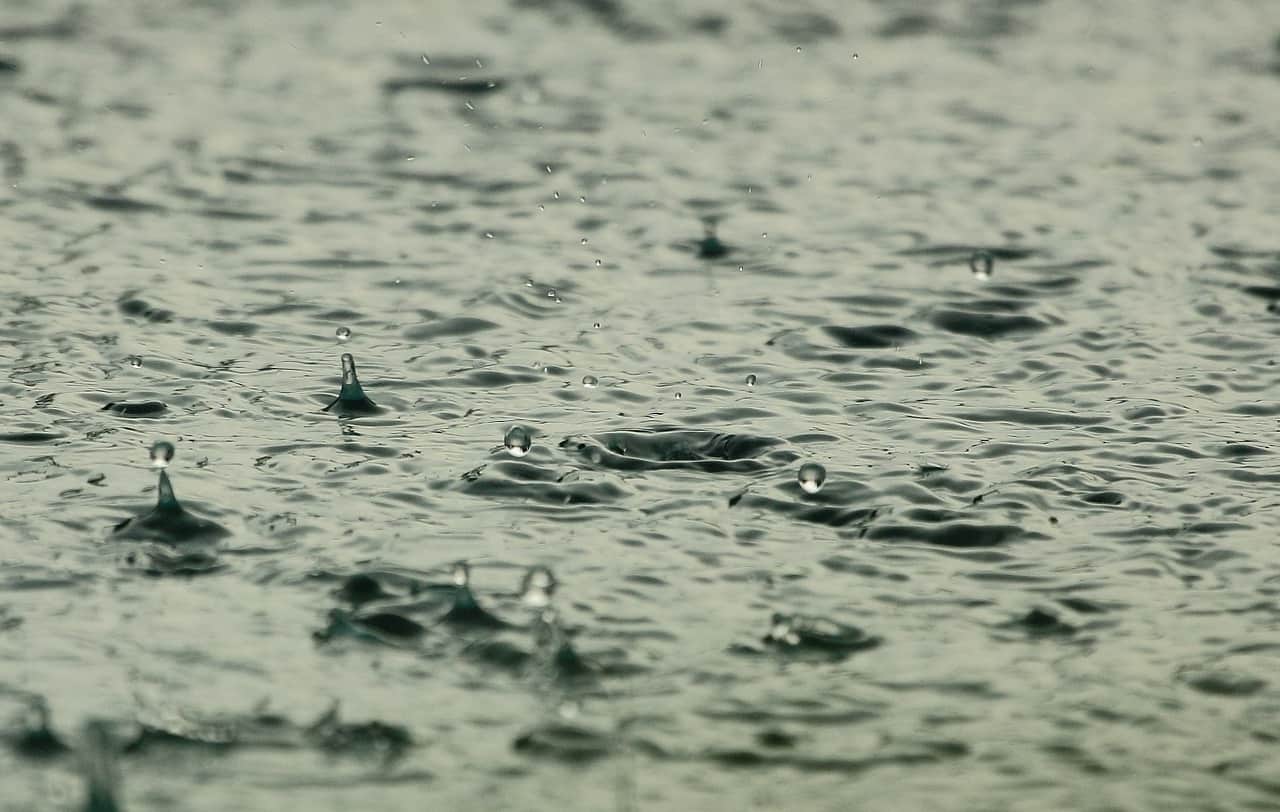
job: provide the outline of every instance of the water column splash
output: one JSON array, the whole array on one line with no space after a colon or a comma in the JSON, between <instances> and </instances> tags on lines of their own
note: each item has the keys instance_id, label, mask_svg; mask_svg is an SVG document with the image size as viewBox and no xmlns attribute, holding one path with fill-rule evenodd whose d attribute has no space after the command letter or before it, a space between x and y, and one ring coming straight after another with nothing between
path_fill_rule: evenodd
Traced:
<instances>
[{"instance_id":1,"label":"water column splash","mask_svg":"<svg viewBox=\"0 0 1280 812\"><path fill-rule=\"evenodd\" d=\"M553 573L546 567L536 566L529 569L522 578L521 591L522 602L533 610L534 614L532 626L537 652L553 679L575 679L592 675L595 671L574 649L568 635L561 626L558 615L552 604L552 599L557 587L557 581Z\"/></svg>"},{"instance_id":2,"label":"water column splash","mask_svg":"<svg viewBox=\"0 0 1280 812\"><path fill-rule=\"evenodd\" d=\"M131 540L157 542L173 547L186 546L193 542L212 542L231 534L217 523L199 517L186 510L177 498L166 468L174 457L174 446L166 441L158 441L149 449L152 466L159 469L156 504L151 510L123 521L116 525L113 532L119 538ZM212 564L213 554L197 556L205 563ZM184 558L185 566L192 568L195 562Z\"/></svg>"},{"instance_id":3,"label":"water column splash","mask_svg":"<svg viewBox=\"0 0 1280 812\"><path fill-rule=\"evenodd\" d=\"M116 799L120 782L117 761L117 746L104 722L92 721L85 726L83 746L81 752L81 764L86 790L86 798L83 808L86 812L119 812L122 808Z\"/></svg>"},{"instance_id":4,"label":"water column splash","mask_svg":"<svg viewBox=\"0 0 1280 812\"><path fill-rule=\"evenodd\" d=\"M442 623L465 627L491 629L505 628L509 625L480 606L470 587L471 575L469 566L464 560L454 564L450 573L454 588L453 604L441 619Z\"/></svg>"},{"instance_id":5,"label":"water column splash","mask_svg":"<svg viewBox=\"0 0 1280 812\"><path fill-rule=\"evenodd\" d=\"M697 244L697 256L701 259L719 259L729 254L729 248L717 237L716 228L718 220L714 217L703 217L704 236Z\"/></svg>"},{"instance_id":6,"label":"water column splash","mask_svg":"<svg viewBox=\"0 0 1280 812\"><path fill-rule=\"evenodd\" d=\"M365 393L359 381L353 356L349 353L344 353L341 357L342 379L341 389L337 397L325 407L324 411L334 411L341 415L359 415L376 414L382 411Z\"/></svg>"}]
</instances>

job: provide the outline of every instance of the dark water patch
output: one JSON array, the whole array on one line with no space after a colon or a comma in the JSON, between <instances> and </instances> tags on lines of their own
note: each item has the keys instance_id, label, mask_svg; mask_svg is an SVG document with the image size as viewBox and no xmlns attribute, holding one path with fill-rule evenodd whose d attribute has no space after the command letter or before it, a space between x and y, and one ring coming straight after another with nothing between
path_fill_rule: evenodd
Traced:
<instances>
[{"instance_id":1,"label":"dark water patch","mask_svg":"<svg viewBox=\"0 0 1280 812\"><path fill-rule=\"evenodd\" d=\"M167 412L168 408L164 403L155 401L122 402L111 402L102 407L101 411L108 411L119 416L133 418L150 418L161 417Z\"/></svg>"},{"instance_id":2,"label":"dark water patch","mask_svg":"<svg viewBox=\"0 0 1280 812\"><path fill-rule=\"evenodd\" d=\"M896 347L914 340L917 336L912 330L896 325L874 325L865 327L852 327L824 326L823 331L834 338L845 347L871 349Z\"/></svg>"},{"instance_id":3,"label":"dark water patch","mask_svg":"<svg viewBox=\"0 0 1280 812\"><path fill-rule=\"evenodd\" d=\"M730 497L729 506L752 510L765 510L798 521L838 528L855 527L865 534L867 525L880 515L880 509L872 506L846 507L831 505L814 505L796 501L782 500L746 493Z\"/></svg>"},{"instance_id":4,"label":"dark water patch","mask_svg":"<svg viewBox=\"0 0 1280 812\"><path fill-rule=\"evenodd\" d=\"M497 324L486 320L472 317L455 317L424 325L406 328L403 332L405 338L412 341L423 341L445 337L461 337L496 328Z\"/></svg>"},{"instance_id":5,"label":"dark water patch","mask_svg":"<svg viewBox=\"0 0 1280 812\"><path fill-rule=\"evenodd\" d=\"M67 435L50 432L27 431L23 432L12 432L0 433L0 442L16 444L39 444L53 442L62 439Z\"/></svg>"},{"instance_id":6,"label":"dark water patch","mask_svg":"<svg viewBox=\"0 0 1280 812\"><path fill-rule=\"evenodd\" d=\"M522 478L518 479L503 474L502 469L486 474L487 465L462 474L456 487L468 495L488 498L526 500L544 505L568 507L573 506L606 505L621 501L627 496L627 491L611 481L579 481L575 475L557 473L546 479L541 475L521 467L509 470ZM530 481L525 477L538 477L540 481Z\"/></svg>"},{"instance_id":7,"label":"dark water patch","mask_svg":"<svg viewBox=\"0 0 1280 812\"><path fill-rule=\"evenodd\" d=\"M0 730L0 737L18 757L40 761L55 759L68 754L72 750L51 728L49 711L44 699L32 699L12 728Z\"/></svg>"},{"instance_id":8,"label":"dark water patch","mask_svg":"<svg viewBox=\"0 0 1280 812\"><path fill-rule=\"evenodd\" d=\"M335 639L350 638L380 643L396 647L415 647L426 632L425 626L403 615L391 611L359 614L339 609L334 609L329 612L328 623L324 628L314 632L312 636L319 643L327 643Z\"/></svg>"},{"instance_id":9,"label":"dark water patch","mask_svg":"<svg viewBox=\"0 0 1280 812\"><path fill-rule=\"evenodd\" d=\"M559 445L595 466L622 471L685 469L716 473L727 472L748 473L766 470L784 463L772 455L783 442L773 438L673 428L619 431L565 438Z\"/></svg>"},{"instance_id":10,"label":"dark water patch","mask_svg":"<svg viewBox=\"0 0 1280 812\"><path fill-rule=\"evenodd\" d=\"M599 760L613 753L617 742L615 737L580 726L563 723L548 723L523 733L515 739L512 746L516 752L529 757L549 759L573 765L585 765Z\"/></svg>"},{"instance_id":11,"label":"dark water patch","mask_svg":"<svg viewBox=\"0 0 1280 812\"><path fill-rule=\"evenodd\" d=\"M643 41L663 38L664 31L646 20L639 19L632 15L623 0L512 0L512 7L521 10L536 10L549 15L551 19L561 25L571 24L580 14L584 14L615 36L630 41Z\"/></svg>"},{"instance_id":12,"label":"dark water patch","mask_svg":"<svg viewBox=\"0 0 1280 812\"><path fill-rule=\"evenodd\" d=\"M1240 698L1252 696L1264 690L1268 684L1266 680L1255 676L1223 668L1188 667L1179 671L1176 677L1180 682L1203 694L1221 697Z\"/></svg>"},{"instance_id":13,"label":"dark water patch","mask_svg":"<svg viewBox=\"0 0 1280 812\"><path fill-rule=\"evenodd\" d=\"M1055 613L1038 608L1033 608L1025 614L1005 623L1003 627L1022 631L1032 636L1070 636L1076 633L1076 628L1060 619Z\"/></svg>"},{"instance_id":14,"label":"dark water patch","mask_svg":"<svg viewBox=\"0 0 1280 812\"><path fill-rule=\"evenodd\" d=\"M794 43L810 43L839 36L842 30L838 22L828 15L815 11L788 11L769 16L769 26L773 32L789 44Z\"/></svg>"},{"instance_id":15,"label":"dark water patch","mask_svg":"<svg viewBox=\"0 0 1280 812\"><path fill-rule=\"evenodd\" d=\"M1096 426L1106 422L1106 418L1041 410L1021 409L981 409L952 414L953 418L983 423L1009 423L1031 427L1080 426Z\"/></svg>"},{"instance_id":16,"label":"dark water patch","mask_svg":"<svg viewBox=\"0 0 1280 812\"><path fill-rule=\"evenodd\" d=\"M207 321L209 328L220 334L226 335L247 337L256 334L260 328L258 324L250 322L236 321Z\"/></svg>"},{"instance_id":17,"label":"dark water patch","mask_svg":"<svg viewBox=\"0 0 1280 812\"><path fill-rule=\"evenodd\" d=\"M866 535L869 540L899 542L903 541L917 542L949 548L966 549L1003 546L1015 541L1047 538L1041 534L1013 525L978 524L970 522L954 522L931 527L916 525L872 524Z\"/></svg>"},{"instance_id":18,"label":"dark water patch","mask_svg":"<svg viewBox=\"0 0 1280 812\"><path fill-rule=\"evenodd\" d=\"M91 207L103 211L122 214L160 213L168 212L167 208L161 205L118 195L94 195L86 198L85 202Z\"/></svg>"},{"instance_id":19,"label":"dark water patch","mask_svg":"<svg viewBox=\"0 0 1280 812\"><path fill-rule=\"evenodd\" d=\"M385 764L397 761L413 746L414 741L406 727L381 721L343 722L340 718L337 704L306 730L306 738L313 746L331 755L352 756L375 759Z\"/></svg>"},{"instance_id":20,"label":"dark water patch","mask_svg":"<svg viewBox=\"0 0 1280 812\"><path fill-rule=\"evenodd\" d=\"M969 747L961 742L936 742L920 745L915 750L896 746L902 752L891 752L860 758L824 757L769 753L746 750L708 750L701 757L718 766L755 770L783 768L803 773L833 773L851 776L882 767L910 767L936 764L969 755Z\"/></svg>"},{"instance_id":21,"label":"dark water patch","mask_svg":"<svg viewBox=\"0 0 1280 812\"><path fill-rule=\"evenodd\" d=\"M1219 456L1230 458L1244 458L1265 455L1270 453L1267 449L1259 446L1246 443L1231 443L1221 447L1219 452Z\"/></svg>"},{"instance_id":22,"label":"dark water patch","mask_svg":"<svg viewBox=\"0 0 1280 812\"><path fill-rule=\"evenodd\" d=\"M1035 256L1040 252L1034 249L1011 246L997 247L951 244L939 244L919 246L898 251L898 256L946 257L948 263L968 263L970 258L976 253L985 252L995 259L1003 261L1017 261Z\"/></svg>"},{"instance_id":23,"label":"dark water patch","mask_svg":"<svg viewBox=\"0 0 1280 812\"><path fill-rule=\"evenodd\" d=\"M1082 501L1092 505L1119 506L1124 503L1124 497L1121 493L1114 491L1099 491L1087 494L1081 497Z\"/></svg>"},{"instance_id":24,"label":"dark water patch","mask_svg":"<svg viewBox=\"0 0 1280 812\"><path fill-rule=\"evenodd\" d=\"M18 74L22 69L22 64L17 58L0 54L0 74Z\"/></svg>"},{"instance_id":25,"label":"dark water patch","mask_svg":"<svg viewBox=\"0 0 1280 812\"><path fill-rule=\"evenodd\" d=\"M383 92L393 95L408 91L425 92L437 92L467 96L478 96L499 91L508 83L500 77L478 77L474 78L462 77L429 76L427 77L400 77L384 80L381 85Z\"/></svg>"},{"instance_id":26,"label":"dark water patch","mask_svg":"<svg viewBox=\"0 0 1280 812\"><path fill-rule=\"evenodd\" d=\"M44 22L16 24L0 26L0 42L13 42L34 39L70 39L80 33L82 20L86 11L85 6L78 4L70 4L60 18Z\"/></svg>"},{"instance_id":27,"label":"dark water patch","mask_svg":"<svg viewBox=\"0 0 1280 812\"><path fill-rule=\"evenodd\" d=\"M1048 327L1046 323L1030 316L1020 315L1004 315L955 309L940 309L934 311L929 319L934 326L952 333L989 339L997 339L1020 334L1040 331Z\"/></svg>"},{"instance_id":28,"label":"dark water patch","mask_svg":"<svg viewBox=\"0 0 1280 812\"><path fill-rule=\"evenodd\" d=\"M790 656L802 657L816 655L824 659L841 660L855 653L878 647L884 641L880 637L869 634L861 629L820 617L774 613L763 641L767 647Z\"/></svg>"},{"instance_id":29,"label":"dark water patch","mask_svg":"<svg viewBox=\"0 0 1280 812\"><path fill-rule=\"evenodd\" d=\"M166 323L172 321L174 317L173 312L163 308L153 307L145 301L135 296L131 291L122 295L117 301L117 305L121 313L129 317L141 318L153 323Z\"/></svg>"}]
</instances>

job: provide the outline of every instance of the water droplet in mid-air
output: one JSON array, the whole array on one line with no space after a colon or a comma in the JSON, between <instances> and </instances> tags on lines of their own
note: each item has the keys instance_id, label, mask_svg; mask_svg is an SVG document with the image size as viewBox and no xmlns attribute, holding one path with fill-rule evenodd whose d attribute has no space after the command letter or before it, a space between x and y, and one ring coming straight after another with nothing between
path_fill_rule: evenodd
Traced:
<instances>
[{"instance_id":1,"label":"water droplet in mid-air","mask_svg":"<svg viewBox=\"0 0 1280 812\"><path fill-rule=\"evenodd\" d=\"M595 388L598 384L598 379L594 376L588 375L583 377L582 381L582 385L587 388Z\"/></svg>"},{"instance_id":2,"label":"water droplet in mid-air","mask_svg":"<svg viewBox=\"0 0 1280 812\"><path fill-rule=\"evenodd\" d=\"M822 488L826 478L826 471L822 465L815 463L805 463L799 470L797 478L801 489L808 494L816 494Z\"/></svg>"},{"instance_id":3,"label":"water droplet in mid-air","mask_svg":"<svg viewBox=\"0 0 1280 812\"><path fill-rule=\"evenodd\" d=\"M451 578L455 586L462 588L468 586L469 582L469 566L466 562L460 561L453 565Z\"/></svg>"},{"instance_id":4,"label":"water droplet in mid-air","mask_svg":"<svg viewBox=\"0 0 1280 812\"><path fill-rule=\"evenodd\" d=\"M338 342L346 342L351 338L352 332L348 327L338 327L335 334Z\"/></svg>"},{"instance_id":5,"label":"water droplet in mid-air","mask_svg":"<svg viewBox=\"0 0 1280 812\"><path fill-rule=\"evenodd\" d=\"M537 566L528 570L523 577L521 588L522 601L527 605L536 609L542 609L549 605L557 584L555 577L547 567Z\"/></svg>"},{"instance_id":6,"label":"water droplet in mid-air","mask_svg":"<svg viewBox=\"0 0 1280 812\"><path fill-rule=\"evenodd\" d=\"M157 468L166 468L174 455L175 449L172 443L165 441L157 441L152 446L150 450L150 458L153 466Z\"/></svg>"},{"instance_id":7,"label":"water droplet in mid-air","mask_svg":"<svg viewBox=\"0 0 1280 812\"><path fill-rule=\"evenodd\" d=\"M746 387L754 387L757 382L757 376L754 374L749 374L746 378Z\"/></svg>"},{"instance_id":8,"label":"water droplet in mid-air","mask_svg":"<svg viewBox=\"0 0 1280 812\"><path fill-rule=\"evenodd\" d=\"M581 239L580 244L584 246L588 244L588 238L584 237L582 238Z\"/></svg>"},{"instance_id":9,"label":"water droplet in mid-air","mask_svg":"<svg viewBox=\"0 0 1280 812\"><path fill-rule=\"evenodd\" d=\"M140 368L142 365L142 360L139 356L133 355L128 357L128 361L129 365L134 368Z\"/></svg>"},{"instance_id":10,"label":"water droplet in mid-air","mask_svg":"<svg viewBox=\"0 0 1280 812\"><path fill-rule=\"evenodd\" d=\"M546 296L553 299L558 297L558 293L556 289L552 288L549 288L546 293Z\"/></svg>"},{"instance_id":11,"label":"water droplet in mid-air","mask_svg":"<svg viewBox=\"0 0 1280 812\"><path fill-rule=\"evenodd\" d=\"M994 257L989 251L977 251L970 258L969 262L970 268L976 279L985 280L991 278L994 262Z\"/></svg>"},{"instance_id":12,"label":"water droplet in mid-air","mask_svg":"<svg viewBox=\"0 0 1280 812\"><path fill-rule=\"evenodd\" d=\"M678 391L674 393L674 398L677 399L682 399L682 393Z\"/></svg>"},{"instance_id":13,"label":"water droplet in mid-air","mask_svg":"<svg viewBox=\"0 0 1280 812\"><path fill-rule=\"evenodd\" d=\"M596 259L595 259L594 263L596 267L601 267L602 265L602 260L598 258Z\"/></svg>"},{"instance_id":14,"label":"water droplet in mid-air","mask_svg":"<svg viewBox=\"0 0 1280 812\"><path fill-rule=\"evenodd\" d=\"M602 325L601 322L596 322L592 325L594 329L601 329Z\"/></svg>"},{"instance_id":15,"label":"water droplet in mid-air","mask_svg":"<svg viewBox=\"0 0 1280 812\"><path fill-rule=\"evenodd\" d=\"M514 426L505 434L504 444L508 452L513 456L518 458L524 456L530 451L532 443L531 431L521 426Z\"/></svg>"}]
</instances>

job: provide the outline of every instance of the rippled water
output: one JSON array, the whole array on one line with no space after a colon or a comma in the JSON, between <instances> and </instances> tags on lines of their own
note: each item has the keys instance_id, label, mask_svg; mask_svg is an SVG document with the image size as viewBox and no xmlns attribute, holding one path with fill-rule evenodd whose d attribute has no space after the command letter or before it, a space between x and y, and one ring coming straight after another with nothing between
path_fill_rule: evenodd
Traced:
<instances>
[{"instance_id":1,"label":"rippled water","mask_svg":"<svg viewBox=\"0 0 1280 812\"><path fill-rule=\"evenodd\" d=\"M1276 809L1280 732L1277 405L1280 23L1269 3L1002 1L717 4L610 0L57 2L6 0L0 12L0 352L7 375L0 387L0 809L84 809L90 784L102 809L406 809L454 803L482 809ZM172 503L158 498L148 448L172 440ZM353 354L372 414L339 397L342 353Z\"/></svg>"}]
</instances>

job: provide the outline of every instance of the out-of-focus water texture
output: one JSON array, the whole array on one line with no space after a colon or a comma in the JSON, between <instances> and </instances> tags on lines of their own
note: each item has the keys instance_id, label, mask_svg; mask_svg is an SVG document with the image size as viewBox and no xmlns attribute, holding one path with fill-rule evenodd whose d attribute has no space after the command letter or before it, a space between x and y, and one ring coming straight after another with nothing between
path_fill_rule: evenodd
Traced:
<instances>
[{"instance_id":1,"label":"out-of-focus water texture","mask_svg":"<svg viewBox=\"0 0 1280 812\"><path fill-rule=\"evenodd\" d=\"M1280 332L1280 19L1272 2L1005 0L720 3L635 0L96 0L3 0L0 28L0 809L85 809L86 783L127 810L427 809L1184 810L1275 809L1280 802L1280 585L1276 342ZM159 500L148 448L169 439L174 503ZM339 398L342 353L353 354L366 400Z\"/></svg>"}]
</instances>

